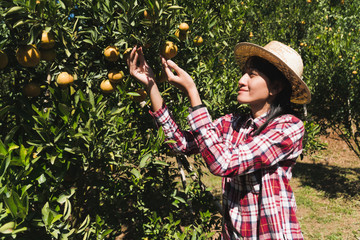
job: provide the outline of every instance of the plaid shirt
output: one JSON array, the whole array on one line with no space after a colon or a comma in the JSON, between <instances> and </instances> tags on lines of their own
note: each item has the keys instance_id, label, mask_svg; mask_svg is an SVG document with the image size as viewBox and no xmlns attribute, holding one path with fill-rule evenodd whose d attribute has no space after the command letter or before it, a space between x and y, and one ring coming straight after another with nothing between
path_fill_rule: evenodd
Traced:
<instances>
[{"instance_id":1,"label":"plaid shirt","mask_svg":"<svg viewBox=\"0 0 360 240\"><path fill-rule=\"evenodd\" d=\"M201 153L203 158L212 174L223 177L222 185L224 217L222 239L303 239L299 224L295 215L296 209L296 204L293 192L289 184L292 175L291 171L296 159L302 151L302 140L304 133L303 123L293 115L284 115L274 119L258 136L252 136L253 131L266 121L266 114L254 119L248 116L239 116L232 114L226 115L212 122L210 115L205 107L190 112L187 118L191 131L181 131L170 114L168 109L165 105L163 108L154 113L150 112L157 122L162 127L167 139L176 140L175 144L168 144L171 148L184 154Z\"/></svg>"}]
</instances>

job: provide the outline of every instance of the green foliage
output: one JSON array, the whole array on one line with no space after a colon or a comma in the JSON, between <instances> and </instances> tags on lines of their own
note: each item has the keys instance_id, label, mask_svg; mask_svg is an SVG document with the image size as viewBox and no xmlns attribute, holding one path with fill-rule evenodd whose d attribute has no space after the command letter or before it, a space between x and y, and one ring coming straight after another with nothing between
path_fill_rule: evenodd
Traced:
<instances>
[{"instance_id":1,"label":"green foliage","mask_svg":"<svg viewBox=\"0 0 360 240\"><path fill-rule=\"evenodd\" d=\"M327 144L321 142L319 138L320 133L321 133L321 126L312 121L305 121L304 123L305 131L304 144L303 148L305 149L305 155L309 155L313 154L317 151L327 148Z\"/></svg>"},{"instance_id":2,"label":"green foliage","mask_svg":"<svg viewBox=\"0 0 360 240\"><path fill-rule=\"evenodd\" d=\"M148 112L149 99L140 104L132 100L135 89L142 87L130 77L123 52L136 44L143 46L146 58L158 76L161 70L159 50L165 40L173 41L179 48L175 61L194 78L202 98L214 119L231 111L247 111L246 107L237 105L236 96L237 82L241 74L233 59L233 48L237 42L248 41L263 45L274 39L287 43L302 54L304 61L304 78L313 93L313 103L307 107L315 121L304 122L308 133L305 147L309 153L324 146L317 139L320 128L319 119L345 127L349 138L359 131L359 105L355 103L359 97L358 57L359 21L357 14L359 7L356 2L326 1L226 1L152 0L140 1L90 0L14 0L0 2L0 48L8 55L9 64L1 70L0 109L0 225L1 239L25 239L35 235L43 239L111 239L121 235L131 239L149 238L154 239L206 239L219 230L220 224L215 208L198 180L188 179L185 189L179 184L177 163L168 159L162 129L157 131ZM33 43L41 50L41 36L43 29L54 34L56 57L53 61L42 61L35 68L25 68L18 64L15 53L19 46ZM166 81L158 84L165 100L181 127L186 128L188 99ZM98 85L107 77L108 72L115 68L125 71L125 79L116 86L116 91L110 94L103 93ZM60 88L55 80L61 71L67 71L75 77L74 85ZM120 59L115 62L106 61L102 53L108 45L115 45L120 50ZM29 81L41 85L41 94L36 97L26 97L21 90ZM182 21L188 23L190 27L184 42L173 35ZM202 163L195 163L193 175L202 176ZM204 44L196 47L193 40L198 35L203 37ZM149 17L145 18L145 10Z\"/></svg>"}]
</instances>

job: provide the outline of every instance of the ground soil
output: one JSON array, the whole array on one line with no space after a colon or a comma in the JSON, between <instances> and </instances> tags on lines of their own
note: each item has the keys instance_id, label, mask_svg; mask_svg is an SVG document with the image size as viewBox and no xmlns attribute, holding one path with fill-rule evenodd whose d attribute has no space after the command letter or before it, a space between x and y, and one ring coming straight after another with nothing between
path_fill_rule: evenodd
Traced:
<instances>
[{"instance_id":1,"label":"ground soil","mask_svg":"<svg viewBox=\"0 0 360 240\"><path fill-rule=\"evenodd\" d=\"M340 136L333 132L320 137L320 141L328 145L326 149L318 152L311 156L306 156L298 162L294 169L294 176L291 183L297 199L299 199L297 215L302 227L304 233L305 239L360 239L360 160L357 155ZM301 199L306 197L306 202Z\"/></svg>"}]
</instances>

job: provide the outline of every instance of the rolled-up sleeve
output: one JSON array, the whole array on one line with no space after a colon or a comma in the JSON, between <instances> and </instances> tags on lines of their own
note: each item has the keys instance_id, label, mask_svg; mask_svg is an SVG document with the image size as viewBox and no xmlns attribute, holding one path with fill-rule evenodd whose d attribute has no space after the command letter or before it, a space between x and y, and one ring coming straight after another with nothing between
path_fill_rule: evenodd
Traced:
<instances>
[{"instance_id":1,"label":"rolled-up sleeve","mask_svg":"<svg viewBox=\"0 0 360 240\"><path fill-rule=\"evenodd\" d=\"M164 133L167 140L173 140L175 143L168 143L168 146L172 149L178 152L185 154L192 154L199 153L199 149L196 141L194 135L193 131L180 130L177 124L172 116L169 111L169 110L165 104L162 108L155 112L150 111L150 113L153 117L157 123L158 127L162 127ZM194 113L204 111L205 107L195 110L193 113L190 109L190 115Z\"/></svg>"}]
</instances>

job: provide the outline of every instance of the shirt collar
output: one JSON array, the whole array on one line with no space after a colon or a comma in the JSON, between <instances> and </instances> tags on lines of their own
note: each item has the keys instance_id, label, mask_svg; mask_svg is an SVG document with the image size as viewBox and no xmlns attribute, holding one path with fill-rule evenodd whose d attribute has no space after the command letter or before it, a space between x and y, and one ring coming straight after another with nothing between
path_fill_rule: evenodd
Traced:
<instances>
[{"instance_id":1,"label":"shirt collar","mask_svg":"<svg viewBox=\"0 0 360 240\"><path fill-rule=\"evenodd\" d=\"M256 127L257 128L261 126L263 124L264 124L267 118L268 114L268 112L264 113L258 117L254 119L252 119L254 124Z\"/></svg>"}]
</instances>

